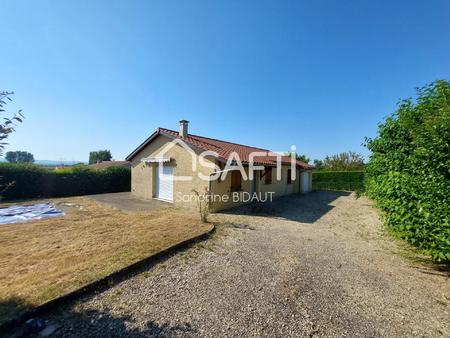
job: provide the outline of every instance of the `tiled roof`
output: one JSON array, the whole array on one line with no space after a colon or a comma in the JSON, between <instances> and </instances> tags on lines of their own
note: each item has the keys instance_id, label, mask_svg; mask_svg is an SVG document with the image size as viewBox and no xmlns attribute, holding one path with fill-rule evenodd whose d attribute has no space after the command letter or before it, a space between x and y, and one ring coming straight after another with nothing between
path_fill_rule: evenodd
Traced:
<instances>
[{"instance_id":1,"label":"tiled roof","mask_svg":"<svg viewBox=\"0 0 450 338\"><path fill-rule=\"evenodd\" d=\"M177 131L163 128L158 128L158 130L126 158L129 160L135 155L158 134L162 134L174 138L180 139L187 143L204 151L215 151L222 159L227 160L232 152L236 152L243 163L248 163L250 158L250 153L255 152L270 152L270 150L243 145L206 137L190 134L188 134L186 138L182 138ZM254 160L255 164L266 165L276 165L277 160L275 156L266 156L262 157L255 157ZM300 161L296 161L299 167L305 169L310 169L314 167ZM282 156L282 163L286 164L290 163L290 156Z\"/></svg>"},{"instance_id":2,"label":"tiled roof","mask_svg":"<svg viewBox=\"0 0 450 338\"><path fill-rule=\"evenodd\" d=\"M131 165L131 163L127 161L102 161L102 162L91 164L89 166L90 168L95 169L103 169L114 166L121 166L130 167Z\"/></svg>"}]
</instances>

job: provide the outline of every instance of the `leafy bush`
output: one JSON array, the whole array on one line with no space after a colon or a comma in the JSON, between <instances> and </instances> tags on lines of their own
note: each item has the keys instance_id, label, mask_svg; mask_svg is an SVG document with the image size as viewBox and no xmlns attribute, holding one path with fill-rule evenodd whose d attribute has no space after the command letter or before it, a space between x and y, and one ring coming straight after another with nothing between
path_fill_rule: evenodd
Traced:
<instances>
[{"instance_id":1,"label":"leafy bush","mask_svg":"<svg viewBox=\"0 0 450 338\"><path fill-rule=\"evenodd\" d=\"M410 99L401 102L396 112L379 125L378 136L374 139L366 139L366 145L373 152L366 170L367 176L367 194L374 199L384 212L386 225L401 237L432 255L433 259L439 262L450 262L450 124L450 83L445 81L439 81L418 90L416 102Z\"/></svg>"},{"instance_id":2,"label":"leafy bush","mask_svg":"<svg viewBox=\"0 0 450 338\"><path fill-rule=\"evenodd\" d=\"M14 183L3 192L3 198L10 199L41 197L58 197L82 195L126 191L130 191L131 173L130 168L122 167L110 167L103 170L93 170L85 166L78 166L54 171L32 164L18 164L0 163L0 176L3 184Z\"/></svg>"},{"instance_id":3,"label":"leafy bush","mask_svg":"<svg viewBox=\"0 0 450 338\"><path fill-rule=\"evenodd\" d=\"M313 189L326 190L333 190L356 191L360 191L364 189L364 171L314 171L312 176L313 182Z\"/></svg>"},{"instance_id":4,"label":"leafy bush","mask_svg":"<svg viewBox=\"0 0 450 338\"><path fill-rule=\"evenodd\" d=\"M364 170L364 157L360 153L350 151L324 157L326 158L322 160L314 160L314 164L317 170L330 171L360 171Z\"/></svg>"}]
</instances>

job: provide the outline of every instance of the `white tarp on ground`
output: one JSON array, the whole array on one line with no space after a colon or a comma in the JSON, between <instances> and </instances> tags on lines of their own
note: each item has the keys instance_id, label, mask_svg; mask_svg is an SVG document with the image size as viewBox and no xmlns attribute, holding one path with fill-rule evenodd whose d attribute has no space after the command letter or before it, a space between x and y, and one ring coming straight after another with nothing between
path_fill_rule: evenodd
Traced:
<instances>
[{"instance_id":1,"label":"white tarp on ground","mask_svg":"<svg viewBox=\"0 0 450 338\"><path fill-rule=\"evenodd\" d=\"M53 204L49 203L39 203L41 204L25 205L18 205L5 208L0 208L0 224L18 223L50 217L64 216L66 214L64 212L56 208Z\"/></svg>"}]
</instances>

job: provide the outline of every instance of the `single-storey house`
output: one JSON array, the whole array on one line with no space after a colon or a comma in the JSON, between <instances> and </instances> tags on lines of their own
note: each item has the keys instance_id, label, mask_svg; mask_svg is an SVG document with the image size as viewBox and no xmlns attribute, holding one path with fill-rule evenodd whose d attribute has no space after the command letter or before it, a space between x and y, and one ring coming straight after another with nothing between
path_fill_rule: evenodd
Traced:
<instances>
[{"instance_id":1,"label":"single-storey house","mask_svg":"<svg viewBox=\"0 0 450 338\"><path fill-rule=\"evenodd\" d=\"M179 131L159 128L130 154L126 160L131 162L131 172L132 176L131 189L133 194L144 199L158 199L173 203L176 206L193 209L198 206L193 190L201 193L207 191L210 196L209 202L211 211L216 211L229 208L258 200L263 201L292 193L306 193L311 191L313 166L278 153L273 153L268 150L196 135L188 134L188 121L182 119Z\"/></svg>"}]
</instances>

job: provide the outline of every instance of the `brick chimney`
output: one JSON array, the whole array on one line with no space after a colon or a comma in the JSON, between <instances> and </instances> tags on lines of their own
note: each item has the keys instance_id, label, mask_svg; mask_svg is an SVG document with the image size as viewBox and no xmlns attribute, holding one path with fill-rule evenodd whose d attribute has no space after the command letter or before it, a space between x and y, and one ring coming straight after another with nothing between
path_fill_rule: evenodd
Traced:
<instances>
[{"instance_id":1,"label":"brick chimney","mask_svg":"<svg viewBox=\"0 0 450 338\"><path fill-rule=\"evenodd\" d=\"M179 136L183 138L186 138L188 134L188 127L189 121L185 120L180 120L179 123L180 127L179 128Z\"/></svg>"}]
</instances>

